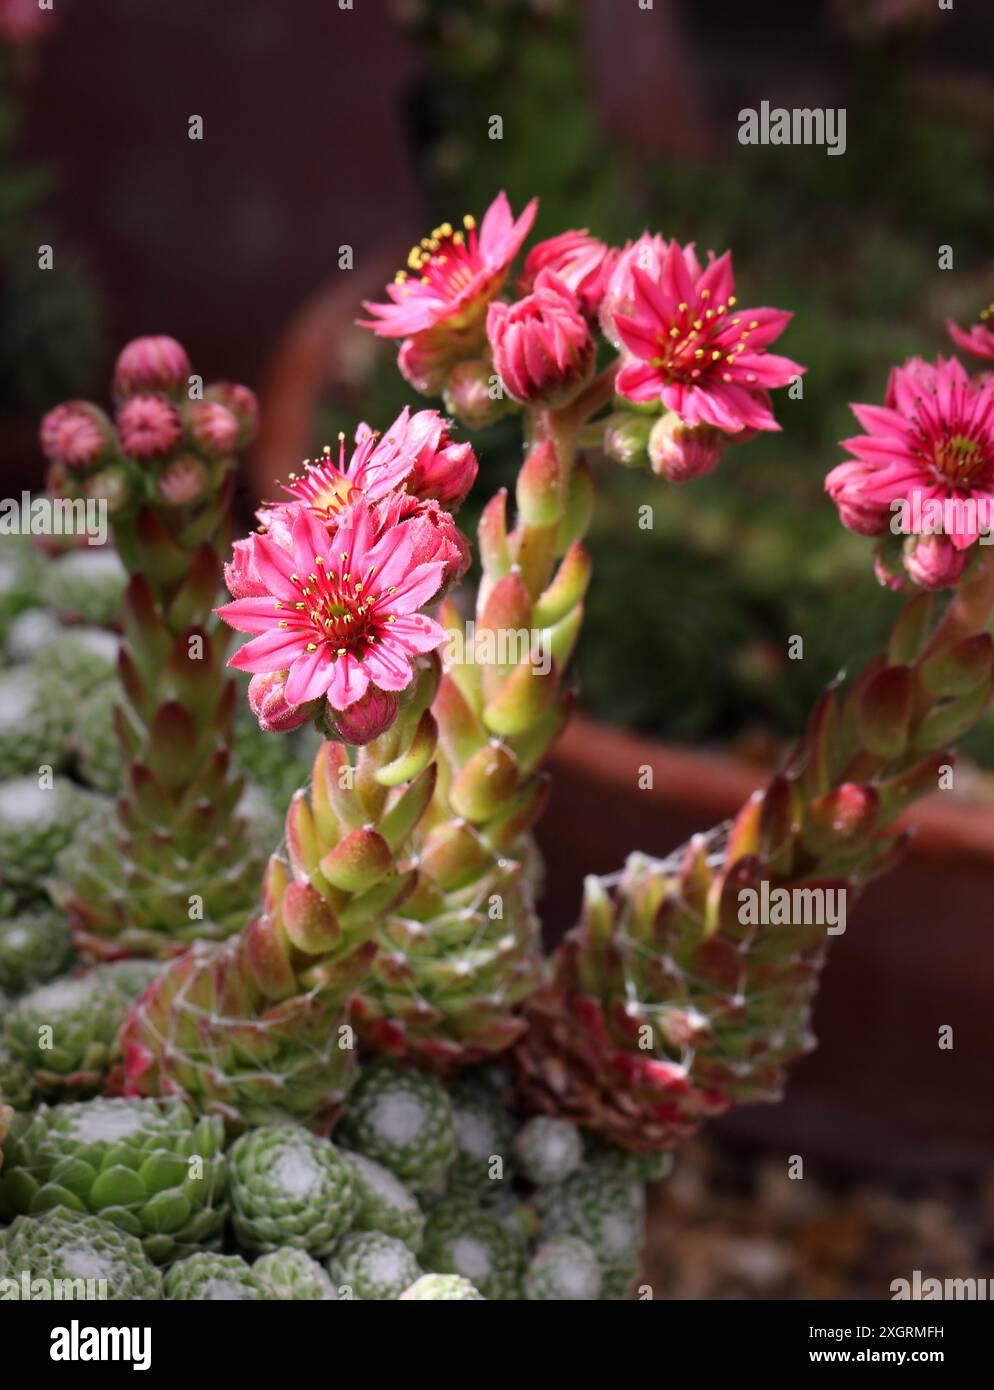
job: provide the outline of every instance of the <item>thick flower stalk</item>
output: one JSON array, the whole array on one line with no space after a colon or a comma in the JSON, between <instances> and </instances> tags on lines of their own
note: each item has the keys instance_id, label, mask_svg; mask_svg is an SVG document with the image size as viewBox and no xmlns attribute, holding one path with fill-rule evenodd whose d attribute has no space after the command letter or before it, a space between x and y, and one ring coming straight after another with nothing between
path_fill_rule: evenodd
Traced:
<instances>
[{"instance_id":1,"label":"thick flower stalk","mask_svg":"<svg viewBox=\"0 0 994 1390\"><path fill-rule=\"evenodd\" d=\"M242 926L252 907L264 859L237 810L243 783L233 770L230 751L235 689L223 666L228 635L212 614L230 541L229 516L238 450L251 440L256 424L255 398L246 388L222 382L203 388L181 346L169 337L136 339L120 355L114 376L115 423L89 402L69 402L48 413L40 427L50 489L62 495L107 501L116 546L131 576L120 615L124 638L119 662L125 702L115 710L116 731L126 759L122 791L108 818L87 827L61 859L57 899L69 912L79 948L91 957L167 956L196 938L225 937Z\"/></svg>"},{"instance_id":2,"label":"thick flower stalk","mask_svg":"<svg viewBox=\"0 0 994 1390\"><path fill-rule=\"evenodd\" d=\"M639 1154L675 1146L706 1118L738 1105L779 1099L788 1065L813 1047L808 1020L830 933L865 883L893 866L910 837L894 823L910 803L936 789L952 757L947 746L970 728L990 702L993 644L987 629L994 606L994 560L985 551L937 626L933 622L935 596L922 593L912 600L894 626L888 649L853 682L845 696L836 686L826 691L784 772L749 800L732 825L693 839L684 851L663 862L634 854L614 881L588 879L582 921L555 952L553 980L528 1004L529 1032L514 1053L524 1106L571 1118Z\"/></svg>"},{"instance_id":3,"label":"thick flower stalk","mask_svg":"<svg viewBox=\"0 0 994 1390\"><path fill-rule=\"evenodd\" d=\"M422 657L407 702L389 731L364 746L352 760L342 743L324 740L316 758L309 790L296 793L286 814L285 853L270 857L258 912L237 936L222 943L200 942L168 964L136 1004L121 1031L125 1073L117 1081L129 1095L180 1096L197 1110L220 1114L231 1128L292 1118L319 1130L329 1128L356 1075L357 1045L350 1023L349 1002L377 950L373 936L383 914L415 891L419 865L411 843L412 831L429 806L435 782L435 722L428 707L439 682L438 659Z\"/></svg>"}]
</instances>

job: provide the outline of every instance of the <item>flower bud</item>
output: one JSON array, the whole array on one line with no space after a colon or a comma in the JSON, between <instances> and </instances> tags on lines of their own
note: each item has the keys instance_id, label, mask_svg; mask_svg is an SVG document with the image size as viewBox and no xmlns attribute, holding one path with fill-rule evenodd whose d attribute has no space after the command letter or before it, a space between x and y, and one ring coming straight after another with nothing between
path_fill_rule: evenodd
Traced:
<instances>
[{"instance_id":1,"label":"flower bud","mask_svg":"<svg viewBox=\"0 0 994 1390\"><path fill-rule=\"evenodd\" d=\"M85 401L74 400L56 406L43 417L40 429L41 448L47 459L75 469L86 469L110 453L113 442L113 429L107 416L97 407Z\"/></svg>"},{"instance_id":2,"label":"flower bud","mask_svg":"<svg viewBox=\"0 0 994 1390\"><path fill-rule=\"evenodd\" d=\"M400 373L418 393L429 396L437 396L441 391L454 356L451 345L448 341L429 332L425 332L403 340L399 350L397 363Z\"/></svg>"},{"instance_id":3,"label":"flower bud","mask_svg":"<svg viewBox=\"0 0 994 1390\"><path fill-rule=\"evenodd\" d=\"M867 483L872 481L875 471L872 466L860 461L851 460L839 465L830 471L825 480L825 489L837 506L842 524L855 533L866 536L877 536L889 529L890 509L888 505L867 496Z\"/></svg>"},{"instance_id":4,"label":"flower bud","mask_svg":"<svg viewBox=\"0 0 994 1390\"><path fill-rule=\"evenodd\" d=\"M652 471L672 483L684 483L712 472L718 464L725 440L721 432L708 425L688 426L672 410L657 420L651 430L648 442L648 452Z\"/></svg>"},{"instance_id":5,"label":"flower bud","mask_svg":"<svg viewBox=\"0 0 994 1390\"><path fill-rule=\"evenodd\" d=\"M236 539L232 546L232 559L224 564L224 577L226 586L233 599L262 596L268 592L259 572L255 560L255 536L251 535L247 537Z\"/></svg>"},{"instance_id":6,"label":"flower bud","mask_svg":"<svg viewBox=\"0 0 994 1390\"><path fill-rule=\"evenodd\" d=\"M472 445L467 442L453 442L449 439L447 424L443 423L440 430L435 425L418 454L413 467L405 482L406 490L419 500L435 500L443 507L456 511L473 487L478 471L478 465Z\"/></svg>"},{"instance_id":7,"label":"flower bud","mask_svg":"<svg viewBox=\"0 0 994 1390\"><path fill-rule=\"evenodd\" d=\"M111 465L93 474L84 481L82 491L85 497L105 501L109 514L114 514L124 509L132 498L132 481L127 471L119 465Z\"/></svg>"},{"instance_id":8,"label":"flower bud","mask_svg":"<svg viewBox=\"0 0 994 1390\"><path fill-rule=\"evenodd\" d=\"M534 287L535 280L542 270L552 270L576 297L584 313L590 318L595 315L606 288L611 271L619 253L585 231L569 230L535 245L527 255L519 284L519 293L528 295Z\"/></svg>"},{"instance_id":9,"label":"flower bud","mask_svg":"<svg viewBox=\"0 0 994 1390\"><path fill-rule=\"evenodd\" d=\"M235 452L241 431L238 419L228 407L218 401L205 399L191 402L185 407L184 414L188 437L209 457L223 457Z\"/></svg>"},{"instance_id":10,"label":"flower bud","mask_svg":"<svg viewBox=\"0 0 994 1390\"><path fill-rule=\"evenodd\" d=\"M201 460L190 454L185 454L168 462L158 478L156 485L159 493L166 502L174 506L188 505L205 494L208 483L208 471Z\"/></svg>"},{"instance_id":11,"label":"flower bud","mask_svg":"<svg viewBox=\"0 0 994 1390\"><path fill-rule=\"evenodd\" d=\"M241 449L250 444L257 435L259 423L259 411L257 399L254 392L249 388L240 384L223 381L211 383L205 391L205 400L217 402L227 408L238 422L239 434L234 448Z\"/></svg>"},{"instance_id":12,"label":"flower bud","mask_svg":"<svg viewBox=\"0 0 994 1390\"><path fill-rule=\"evenodd\" d=\"M125 453L139 459L148 459L169 454L180 442L182 433L179 413L174 406L159 396L134 395L119 408L116 419L122 448Z\"/></svg>"},{"instance_id":13,"label":"flower bud","mask_svg":"<svg viewBox=\"0 0 994 1390\"><path fill-rule=\"evenodd\" d=\"M926 590L940 590L954 588L960 580L966 565L968 552L956 548L948 537L943 535L910 536L904 545L904 564L908 575L915 584Z\"/></svg>"},{"instance_id":14,"label":"flower bud","mask_svg":"<svg viewBox=\"0 0 994 1390\"><path fill-rule=\"evenodd\" d=\"M317 703L313 701L301 706L292 706L285 700L285 688L288 672L284 670L254 675L249 684L248 695L249 705L257 719L261 730L265 732L288 732L301 726L311 717Z\"/></svg>"},{"instance_id":15,"label":"flower bud","mask_svg":"<svg viewBox=\"0 0 994 1390\"><path fill-rule=\"evenodd\" d=\"M113 380L113 393L116 400L123 401L133 396L159 392L177 399L186 392L192 369L187 353L175 339L167 336L147 336L135 339L124 348L117 359Z\"/></svg>"},{"instance_id":16,"label":"flower bud","mask_svg":"<svg viewBox=\"0 0 994 1390\"><path fill-rule=\"evenodd\" d=\"M473 358L457 363L446 376L442 394L446 411L456 417L469 430L485 428L507 411L508 407L502 390L495 392L494 386L500 384L491 362L485 358Z\"/></svg>"},{"instance_id":17,"label":"flower bud","mask_svg":"<svg viewBox=\"0 0 994 1390\"><path fill-rule=\"evenodd\" d=\"M372 684L360 699L345 710L326 709L325 720L329 733L354 746L363 746L387 731L395 721L400 707L399 696L394 692L384 691Z\"/></svg>"},{"instance_id":18,"label":"flower bud","mask_svg":"<svg viewBox=\"0 0 994 1390\"><path fill-rule=\"evenodd\" d=\"M573 399L590 379L595 365L596 345L575 298L561 281L550 271L542 271L537 278L534 292L511 305L495 301L488 310L487 329L495 367L509 395L523 405L561 406Z\"/></svg>"},{"instance_id":19,"label":"flower bud","mask_svg":"<svg viewBox=\"0 0 994 1390\"><path fill-rule=\"evenodd\" d=\"M621 411L610 415L604 423L603 449L607 457L625 467L635 468L648 463L648 443L655 417Z\"/></svg>"}]
</instances>

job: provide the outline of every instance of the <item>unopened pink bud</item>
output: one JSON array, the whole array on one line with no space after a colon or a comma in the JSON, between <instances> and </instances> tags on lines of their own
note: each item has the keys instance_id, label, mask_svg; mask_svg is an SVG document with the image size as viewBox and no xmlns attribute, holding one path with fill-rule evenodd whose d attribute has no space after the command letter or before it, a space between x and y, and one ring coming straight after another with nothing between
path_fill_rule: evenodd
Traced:
<instances>
[{"instance_id":1,"label":"unopened pink bud","mask_svg":"<svg viewBox=\"0 0 994 1390\"><path fill-rule=\"evenodd\" d=\"M837 466L828 473L825 482L825 489L837 506L842 524L855 533L866 536L878 536L889 529L890 510L887 504L878 501L868 494L872 486L875 471L872 466L861 461L851 460Z\"/></svg>"},{"instance_id":2,"label":"unopened pink bud","mask_svg":"<svg viewBox=\"0 0 994 1390\"><path fill-rule=\"evenodd\" d=\"M573 398L591 378L595 362L596 345L575 297L551 271L542 271L537 277L534 292L511 305L495 301L488 310L487 330L496 369L505 388L512 398L525 405L561 406Z\"/></svg>"},{"instance_id":3,"label":"unopened pink bud","mask_svg":"<svg viewBox=\"0 0 994 1390\"><path fill-rule=\"evenodd\" d=\"M673 412L668 412L653 425L648 442L649 459L653 472L672 483L684 483L712 472L718 464L725 440L720 431L706 425L688 426Z\"/></svg>"},{"instance_id":4,"label":"unopened pink bud","mask_svg":"<svg viewBox=\"0 0 994 1390\"><path fill-rule=\"evenodd\" d=\"M249 388L240 384L223 381L211 383L205 391L205 400L218 402L229 410L238 422L239 432L235 447L239 449L244 448L254 440L258 431L259 421L259 411L258 402L254 392Z\"/></svg>"},{"instance_id":5,"label":"unopened pink bud","mask_svg":"<svg viewBox=\"0 0 994 1390\"><path fill-rule=\"evenodd\" d=\"M345 710L327 709L326 719L331 725L331 732L336 733L345 742L354 746L363 746L387 731L393 724L399 711L400 703L398 695L370 685L362 698Z\"/></svg>"},{"instance_id":6,"label":"unopened pink bud","mask_svg":"<svg viewBox=\"0 0 994 1390\"><path fill-rule=\"evenodd\" d=\"M174 339L167 336L147 336L135 339L124 348L117 359L113 380L113 394L119 402L133 396L159 392L178 398L186 392L192 369L186 350Z\"/></svg>"},{"instance_id":7,"label":"unopened pink bud","mask_svg":"<svg viewBox=\"0 0 994 1390\"><path fill-rule=\"evenodd\" d=\"M82 491L84 496L106 502L109 513L114 514L122 510L129 502L132 492L131 480L123 467L112 465L89 476L83 483Z\"/></svg>"},{"instance_id":8,"label":"unopened pink bud","mask_svg":"<svg viewBox=\"0 0 994 1390\"><path fill-rule=\"evenodd\" d=\"M179 414L175 407L159 396L133 395L117 411L117 425L122 447L125 453L141 460L169 454L180 442L182 434Z\"/></svg>"},{"instance_id":9,"label":"unopened pink bud","mask_svg":"<svg viewBox=\"0 0 994 1390\"><path fill-rule=\"evenodd\" d=\"M209 457L223 457L234 452L238 444L240 433L239 421L229 408L217 401L205 400L190 402L184 411L189 438Z\"/></svg>"},{"instance_id":10,"label":"unopened pink bud","mask_svg":"<svg viewBox=\"0 0 994 1390\"><path fill-rule=\"evenodd\" d=\"M946 535L926 535L909 538L904 547L904 564L908 575L915 584L926 590L943 590L955 587L962 576L966 564L968 552L956 548Z\"/></svg>"},{"instance_id":11,"label":"unopened pink bud","mask_svg":"<svg viewBox=\"0 0 994 1390\"><path fill-rule=\"evenodd\" d=\"M171 505L178 506L188 505L203 495L208 485L208 472L203 463L194 456L187 454L170 461L165 467L157 480L157 489L164 500Z\"/></svg>"},{"instance_id":12,"label":"unopened pink bud","mask_svg":"<svg viewBox=\"0 0 994 1390\"><path fill-rule=\"evenodd\" d=\"M288 671L278 671L254 675L249 683L248 696L249 704L259 723L260 729L265 732L288 732L301 726L311 718L317 702L312 701L300 706L292 706L285 699L285 688Z\"/></svg>"},{"instance_id":13,"label":"unopened pink bud","mask_svg":"<svg viewBox=\"0 0 994 1390\"><path fill-rule=\"evenodd\" d=\"M485 428L509 408L502 392L493 390L498 378L491 362L483 358L475 358L458 362L447 375L442 393L445 409L469 429Z\"/></svg>"},{"instance_id":14,"label":"unopened pink bud","mask_svg":"<svg viewBox=\"0 0 994 1390\"><path fill-rule=\"evenodd\" d=\"M625 467L635 468L648 462L648 442L655 417L626 412L615 412L604 422L603 448L607 457Z\"/></svg>"},{"instance_id":15,"label":"unopened pink bud","mask_svg":"<svg viewBox=\"0 0 994 1390\"><path fill-rule=\"evenodd\" d=\"M97 407L88 402L74 400L56 406L43 417L40 429L40 443L46 458L71 468L84 469L99 461L108 452L113 439L113 431L107 416Z\"/></svg>"},{"instance_id":16,"label":"unopened pink bud","mask_svg":"<svg viewBox=\"0 0 994 1390\"><path fill-rule=\"evenodd\" d=\"M398 369L414 390L424 395L435 396L440 395L453 355L452 345L445 336L424 332L403 341L398 353Z\"/></svg>"}]
</instances>

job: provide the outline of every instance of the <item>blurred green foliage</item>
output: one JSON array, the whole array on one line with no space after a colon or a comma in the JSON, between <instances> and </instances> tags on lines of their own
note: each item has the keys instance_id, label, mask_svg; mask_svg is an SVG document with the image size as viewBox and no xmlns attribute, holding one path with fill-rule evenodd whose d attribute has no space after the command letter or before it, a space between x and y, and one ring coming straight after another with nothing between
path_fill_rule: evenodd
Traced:
<instances>
[{"instance_id":1,"label":"blurred green foliage","mask_svg":"<svg viewBox=\"0 0 994 1390\"><path fill-rule=\"evenodd\" d=\"M882 399L890 364L950 350L942 324L949 313L969 322L994 295L989 279L993 215L990 122L979 118L972 89L922 81L922 51L853 47L846 55L848 148L841 159L807 147L740 147L734 107L720 111L729 141L707 162L636 162L600 139L587 94L574 6L523 0L484 0L470 7L445 0L421 0L411 7L432 76L412 101L412 119L436 216L481 213L501 186L517 211L534 192L541 196L537 236L582 226L617 244L647 228L717 251L734 250L740 304L773 304L796 312L781 349L808 367L802 401L777 393L775 409L784 431L726 451L718 473L683 489L597 461L599 506L589 540L596 565L578 666L585 705L603 716L662 736L694 740L730 739L759 728L781 736L797 733L819 691L840 669L859 666L878 646L901 601L874 582L870 543L843 530L823 489L824 476L843 456L837 441L859 431L847 402ZM520 443L512 420L476 437L481 460L480 498L514 476ZM363 410L371 421L386 422L410 395L387 352ZM971 739L973 754L994 763L994 719ZM938 246L955 245L956 275L937 271ZM506 112L502 141L481 138L492 112ZM787 660L788 638L804 637L804 660ZM638 507L653 507L653 530L638 529ZM720 101L721 72L701 71Z\"/></svg>"}]
</instances>

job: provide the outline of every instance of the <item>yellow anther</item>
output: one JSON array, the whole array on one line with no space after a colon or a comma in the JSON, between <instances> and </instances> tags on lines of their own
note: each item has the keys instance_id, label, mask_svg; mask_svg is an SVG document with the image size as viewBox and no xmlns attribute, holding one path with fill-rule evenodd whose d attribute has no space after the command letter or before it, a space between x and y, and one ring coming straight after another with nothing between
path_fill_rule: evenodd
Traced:
<instances>
[{"instance_id":1,"label":"yellow anther","mask_svg":"<svg viewBox=\"0 0 994 1390\"><path fill-rule=\"evenodd\" d=\"M468 231L476 228L476 219L471 215L468 214L463 217L463 225Z\"/></svg>"},{"instance_id":2,"label":"yellow anther","mask_svg":"<svg viewBox=\"0 0 994 1390\"><path fill-rule=\"evenodd\" d=\"M305 649L307 653L312 653L317 650L317 645L314 643L308 643Z\"/></svg>"},{"instance_id":3,"label":"yellow anther","mask_svg":"<svg viewBox=\"0 0 994 1390\"><path fill-rule=\"evenodd\" d=\"M734 307L737 302L737 298L733 295L729 297L728 302L729 306Z\"/></svg>"}]
</instances>

